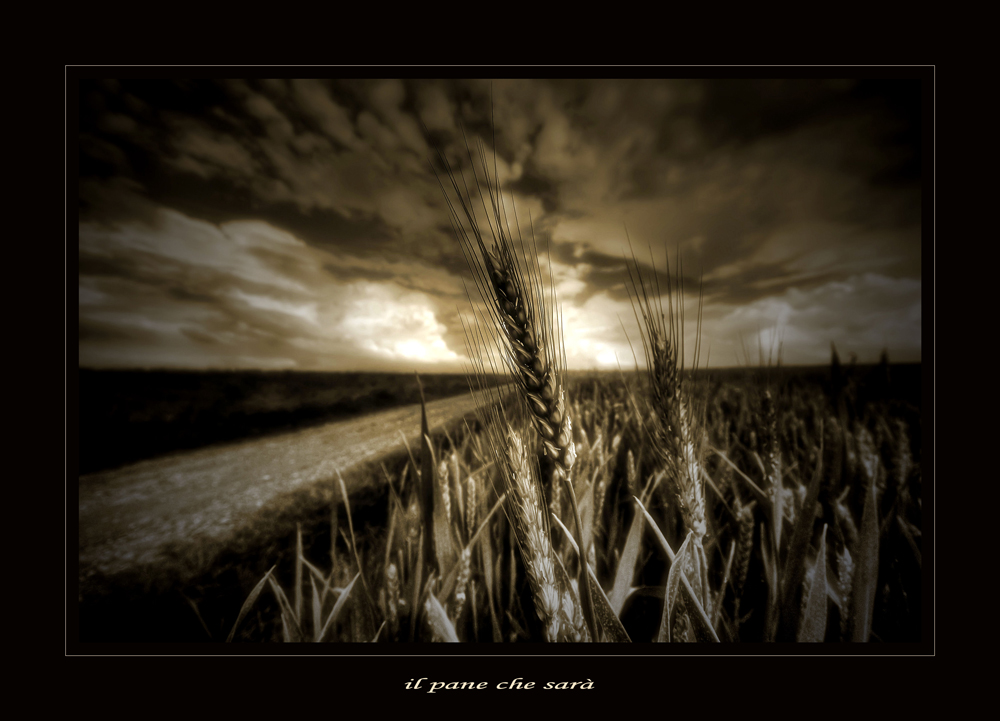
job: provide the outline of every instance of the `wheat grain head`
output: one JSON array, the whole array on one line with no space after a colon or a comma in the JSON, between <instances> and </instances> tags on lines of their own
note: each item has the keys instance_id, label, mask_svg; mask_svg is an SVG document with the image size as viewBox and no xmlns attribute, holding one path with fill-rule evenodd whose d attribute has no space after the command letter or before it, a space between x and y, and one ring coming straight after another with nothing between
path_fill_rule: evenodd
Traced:
<instances>
[{"instance_id":1,"label":"wheat grain head","mask_svg":"<svg viewBox=\"0 0 1000 721\"><path fill-rule=\"evenodd\" d=\"M475 322L466 331L470 354L478 379L506 369L517 388L539 437L546 461L542 480L547 487L569 478L576 456L571 420L563 384L565 364L562 327L550 271L544 285L538 249L532 232L528 241L521 234L512 195L508 206L495 172L490 175L485 146L478 140L479 169L466 145L474 181L471 189L463 169L454 169L443 155L439 155L451 185L450 193L438 176L455 232L459 240L485 307L475 311ZM481 225L476 205L482 206L486 222ZM517 233L511 231L511 218Z\"/></svg>"},{"instance_id":2,"label":"wheat grain head","mask_svg":"<svg viewBox=\"0 0 1000 721\"><path fill-rule=\"evenodd\" d=\"M706 448L703 418L685 380L683 273L679 263L676 283L671 279L669 261L666 274L668 286L665 293L661 292L653 263L653 282L646 281L633 252L631 264L626 263L631 283L630 297L642 337L650 389L652 428L655 449L665 469L676 496L685 526L700 541L707 531L703 474ZM695 368L700 354L702 304L699 300L695 353ZM667 298L667 310L663 306L663 295Z\"/></svg>"}]
</instances>

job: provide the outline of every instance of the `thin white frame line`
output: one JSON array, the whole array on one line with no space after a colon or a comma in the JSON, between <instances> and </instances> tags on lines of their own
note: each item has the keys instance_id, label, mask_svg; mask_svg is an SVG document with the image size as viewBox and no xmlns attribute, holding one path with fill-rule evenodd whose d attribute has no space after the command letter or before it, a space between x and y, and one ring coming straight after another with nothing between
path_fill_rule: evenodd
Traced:
<instances>
[{"instance_id":1,"label":"thin white frame line","mask_svg":"<svg viewBox=\"0 0 1000 721\"><path fill-rule=\"evenodd\" d=\"M688 67L763 68L773 67L790 68L819 67L884 67L929 68L932 72L932 151L934 170L931 180L931 205L936 205L936 64L906 65L612 65L330 65L67 65L64 70L64 220L69 220L65 210L68 198L68 68L202 67L238 67L257 68L282 67L549 67L597 68L601 67L654 68ZM68 649L68 452L68 337L64 337L64 509L64 655L78 657L161 657L165 656L196 657L264 656L287 657L370 657L375 658L398 657L523 657L537 654L224 654L69 654ZM747 657L936 657L937 608L936 597L936 564L934 564L933 581L932 653L915 654L622 654L543 654L555 657L683 657L690 656ZM936 319L936 215L935 211L932 230L932 319ZM933 435L936 441L936 325L933 325L933 346L932 394L934 410L932 417ZM64 230L64 284L68 284L68 231ZM934 517L936 522L936 479L937 457L935 452L932 464ZM64 285L64 334L68 334L68 291ZM936 536L935 532L933 556L936 560Z\"/></svg>"}]
</instances>

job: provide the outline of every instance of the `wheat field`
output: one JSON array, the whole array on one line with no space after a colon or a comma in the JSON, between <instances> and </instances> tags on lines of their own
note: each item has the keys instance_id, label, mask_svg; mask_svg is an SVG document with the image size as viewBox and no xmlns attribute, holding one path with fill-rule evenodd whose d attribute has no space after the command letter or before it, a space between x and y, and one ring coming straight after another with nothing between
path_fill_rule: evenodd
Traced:
<instances>
[{"instance_id":1,"label":"wheat field","mask_svg":"<svg viewBox=\"0 0 1000 721\"><path fill-rule=\"evenodd\" d=\"M728 373L708 372L685 364L684 324L699 324L699 309L685 308L683 288L655 286L632 255L627 279L641 336L636 370L609 374L576 374L566 371L559 304L530 231L504 196L479 145L480 162L460 171L441 157L442 185L457 236L475 282L467 332L472 390L477 394L478 420L432 437L424 421L421 446L410 449L401 469L382 469L386 488L379 523L356 524L342 478L333 500L325 548L317 548L315 528L297 531L292 558L281 559L249 592L228 637L233 641L450 642L857 642L920 641L922 536L919 404L899 400L899 372L887 360L865 372L841 366L834 349L829 369L812 375L770 362ZM503 373L506 387L476 382Z\"/></svg>"}]
</instances>

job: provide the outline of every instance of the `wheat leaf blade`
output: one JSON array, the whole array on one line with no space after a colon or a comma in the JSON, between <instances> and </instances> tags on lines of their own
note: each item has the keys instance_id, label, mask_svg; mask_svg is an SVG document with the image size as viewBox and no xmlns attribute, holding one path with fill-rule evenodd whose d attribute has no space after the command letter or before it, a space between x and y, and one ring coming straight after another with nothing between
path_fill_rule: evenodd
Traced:
<instances>
[{"instance_id":1,"label":"wheat leaf blade","mask_svg":"<svg viewBox=\"0 0 1000 721\"><path fill-rule=\"evenodd\" d=\"M644 516L636 512L632 521L626 540L623 552L618 565L614 582L609 600L612 608L616 615L620 617L625 602L630 590L635 573L643 528Z\"/></svg>"},{"instance_id":2,"label":"wheat leaf blade","mask_svg":"<svg viewBox=\"0 0 1000 721\"><path fill-rule=\"evenodd\" d=\"M303 616L302 571L303 548L301 523L296 523L296 554L294 576L294 607L296 618L302 620Z\"/></svg>"},{"instance_id":3,"label":"wheat leaf blade","mask_svg":"<svg viewBox=\"0 0 1000 721\"><path fill-rule=\"evenodd\" d=\"M444 608L438 600L433 594L428 594L427 601L425 605L425 612L435 637L447 642L455 643L459 641L453 625L449 619Z\"/></svg>"},{"instance_id":4,"label":"wheat leaf blade","mask_svg":"<svg viewBox=\"0 0 1000 721\"><path fill-rule=\"evenodd\" d=\"M322 603L313 578L312 573L310 576L310 583L312 602L312 624L314 639L315 643L319 641L319 631L322 625L321 613Z\"/></svg>"},{"instance_id":5,"label":"wheat leaf blade","mask_svg":"<svg viewBox=\"0 0 1000 721\"><path fill-rule=\"evenodd\" d=\"M686 568L689 563L692 544L693 532L690 531L678 550L669 570L665 590L664 606L656 642L672 642L672 629L677 603L677 598L682 579L686 573Z\"/></svg>"},{"instance_id":6,"label":"wheat leaf blade","mask_svg":"<svg viewBox=\"0 0 1000 721\"><path fill-rule=\"evenodd\" d=\"M810 542L813 536L813 530L822 474L822 448L821 446L814 474L811 479L790 540L782 580L781 618L777 637L779 641L793 641L799 624L799 607L796 592L801 586L805 571L805 559ZM780 513L780 507L776 506L775 513ZM780 523L780 517L774 523Z\"/></svg>"},{"instance_id":7,"label":"wheat leaf blade","mask_svg":"<svg viewBox=\"0 0 1000 721\"><path fill-rule=\"evenodd\" d=\"M602 588L593 569L588 562L586 566L590 583L591 594L595 618L595 625L600 633L598 638L602 641L619 643L631 641L612 605ZM579 558L579 547L576 541L561 520L553 514L552 517L557 523L565 535L574 551Z\"/></svg>"},{"instance_id":8,"label":"wheat leaf blade","mask_svg":"<svg viewBox=\"0 0 1000 721\"><path fill-rule=\"evenodd\" d=\"M504 492L481 522L466 547L471 550L476 544L496 512L502 505L508 493ZM443 599L448 597L453 589L456 581L460 564L457 560L452 565L442 582L438 596ZM487 574L487 583L491 585L489 578L489 574ZM484 544L485 548L489 544Z\"/></svg>"},{"instance_id":9,"label":"wheat leaf blade","mask_svg":"<svg viewBox=\"0 0 1000 721\"><path fill-rule=\"evenodd\" d=\"M255 586L250 593L239 611L237 618L226 640L227 643L231 642L239 625L256 601L264 586L268 581L277 565L271 567Z\"/></svg>"},{"instance_id":10,"label":"wheat leaf blade","mask_svg":"<svg viewBox=\"0 0 1000 721\"><path fill-rule=\"evenodd\" d=\"M822 642L825 636L827 620L826 547L825 543L827 526L824 525L813 573L814 575L806 604L802 627L799 632L797 640L801 642Z\"/></svg>"},{"instance_id":11,"label":"wheat leaf blade","mask_svg":"<svg viewBox=\"0 0 1000 721\"><path fill-rule=\"evenodd\" d=\"M361 575L360 570L339 596L331 612L317 638L318 642L322 642L330 629L339 617L346 602L351 595L352 589Z\"/></svg>"},{"instance_id":12,"label":"wheat leaf blade","mask_svg":"<svg viewBox=\"0 0 1000 721\"><path fill-rule=\"evenodd\" d=\"M300 627L299 621L284 591L277 583L272 576L268 576L268 581L271 588L277 599L282 610L283 627L289 641L300 642L303 638Z\"/></svg>"},{"instance_id":13,"label":"wheat leaf blade","mask_svg":"<svg viewBox=\"0 0 1000 721\"><path fill-rule=\"evenodd\" d=\"M431 483L433 488L433 504L432 523L436 562L439 573L443 574L445 569L451 565L455 558L455 553L452 542L451 529L448 519L448 515L444 505L447 501L444 495L442 485L448 483L447 478L443 479L438 477L430 436L425 433L422 438L422 456L430 458Z\"/></svg>"},{"instance_id":14,"label":"wheat leaf blade","mask_svg":"<svg viewBox=\"0 0 1000 721\"><path fill-rule=\"evenodd\" d=\"M702 604L686 576L682 574L679 580L687 595L687 599L694 605L694 613L692 617L696 632L715 642L719 642L719 638ZM651 529L671 563L675 563L676 555L663 535L655 521L639 500L633 496Z\"/></svg>"},{"instance_id":15,"label":"wheat leaf blade","mask_svg":"<svg viewBox=\"0 0 1000 721\"><path fill-rule=\"evenodd\" d=\"M852 625L852 642L867 642L871 635L872 618L877 587L879 543L879 528L877 517L876 487L873 482L866 497L862 515L857 558L851 607Z\"/></svg>"}]
</instances>

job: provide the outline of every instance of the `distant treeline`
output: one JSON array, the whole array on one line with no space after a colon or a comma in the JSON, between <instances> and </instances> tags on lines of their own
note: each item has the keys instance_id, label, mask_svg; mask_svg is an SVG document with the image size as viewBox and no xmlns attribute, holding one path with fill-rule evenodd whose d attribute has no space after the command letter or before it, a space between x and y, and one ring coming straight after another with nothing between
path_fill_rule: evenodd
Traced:
<instances>
[{"instance_id":1,"label":"distant treeline","mask_svg":"<svg viewBox=\"0 0 1000 721\"><path fill-rule=\"evenodd\" d=\"M131 371L79 369L79 474L89 473L172 452L295 429L420 401L420 392L414 373L255 371ZM462 374L421 375L425 397L429 401L468 392L469 384Z\"/></svg>"}]
</instances>

